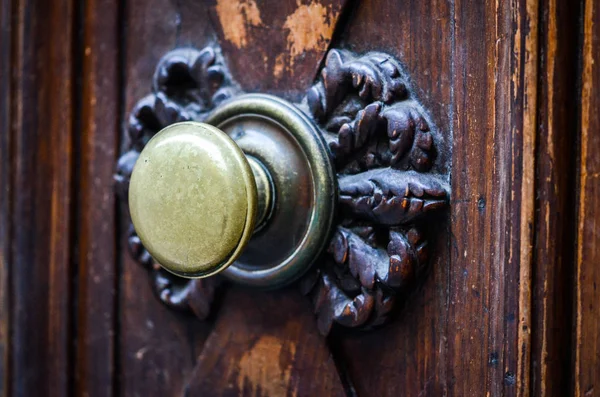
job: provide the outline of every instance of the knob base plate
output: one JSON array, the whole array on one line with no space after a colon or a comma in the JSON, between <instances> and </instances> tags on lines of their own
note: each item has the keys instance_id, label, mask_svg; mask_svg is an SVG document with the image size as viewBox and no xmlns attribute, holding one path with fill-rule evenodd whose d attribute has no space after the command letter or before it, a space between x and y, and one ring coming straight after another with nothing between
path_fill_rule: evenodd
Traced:
<instances>
[{"instance_id":1,"label":"knob base plate","mask_svg":"<svg viewBox=\"0 0 600 397\"><path fill-rule=\"evenodd\" d=\"M246 155L256 159L266 168L272 180L274 205L268 219L253 236L241 256L221 274L238 283L261 288L275 288L291 283L304 274L318 257L327 241L332 228L336 195L335 174L325 140L310 120L295 106L276 97L258 94L249 94L239 96L217 108L205 121L228 134L238 145Z\"/></svg>"}]
</instances>

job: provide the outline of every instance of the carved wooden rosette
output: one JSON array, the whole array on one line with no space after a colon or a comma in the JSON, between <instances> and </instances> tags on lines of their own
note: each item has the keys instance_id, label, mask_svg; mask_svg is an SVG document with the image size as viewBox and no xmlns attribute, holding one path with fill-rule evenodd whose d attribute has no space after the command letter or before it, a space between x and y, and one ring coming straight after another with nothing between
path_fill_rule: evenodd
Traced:
<instances>
[{"instance_id":1,"label":"carved wooden rosette","mask_svg":"<svg viewBox=\"0 0 600 397\"><path fill-rule=\"evenodd\" d=\"M445 176L432 173L441 137L413 96L399 64L389 54L371 53L358 57L344 51L332 50L328 55L320 79L307 93L307 106L329 142L338 175L340 212L338 224L322 262L302 282L303 291L312 297L320 332L327 335L334 323L349 327L373 327L384 323L397 303L415 283L427 260L427 244L422 224L429 215L447 206L448 188Z\"/></svg>"},{"instance_id":2,"label":"carved wooden rosette","mask_svg":"<svg viewBox=\"0 0 600 397\"><path fill-rule=\"evenodd\" d=\"M301 290L312 298L320 332L327 335L334 323L347 327L369 328L385 323L395 306L416 282L427 261L426 222L431 215L447 205L448 192L447 177L439 173L436 150L442 138L414 97L399 64L387 54L371 53L358 57L344 51L330 50L319 80L308 92L305 100L299 107L309 112L328 142L338 176L339 190L337 224L327 250L300 282ZM221 102L241 92L230 78L217 49L209 47L202 50L180 49L167 54L158 64L153 81L153 93L139 101L129 119L125 152L119 160L115 177L122 200L126 200L130 174L142 148L155 133L171 123L187 120L203 121L208 113ZM192 311L201 320L208 315L216 287L221 283L220 277L192 280L182 279L163 270L146 251L129 220L129 246L134 258L150 271L152 285L161 301L173 308Z\"/></svg>"}]
</instances>

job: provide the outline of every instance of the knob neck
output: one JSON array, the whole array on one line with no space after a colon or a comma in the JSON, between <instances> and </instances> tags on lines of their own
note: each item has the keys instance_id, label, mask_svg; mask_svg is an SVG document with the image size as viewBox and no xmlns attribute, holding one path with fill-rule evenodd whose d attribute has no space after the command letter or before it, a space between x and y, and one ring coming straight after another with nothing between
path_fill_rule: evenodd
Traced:
<instances>
[{"instance_id":1,"label":"knob neck","mask_svg":"<svg viewBox=\"0 0 600 397\"><path fill-rule=\"evenodd\" d=\"M254 175L257 189L257 212L254 232L255 232L263 228L266 224L273 209L275 196L273 182L269 173L263 164L255 158L251 156L246 156Z\"/></svg>"}]
</instances>

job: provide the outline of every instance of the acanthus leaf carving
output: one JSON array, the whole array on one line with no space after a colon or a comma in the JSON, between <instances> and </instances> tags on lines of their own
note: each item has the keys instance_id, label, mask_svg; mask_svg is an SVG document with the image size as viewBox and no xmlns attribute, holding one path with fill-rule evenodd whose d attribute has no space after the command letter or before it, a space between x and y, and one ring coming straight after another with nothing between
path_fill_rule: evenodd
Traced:
<instances>
[{"instance_id":1,"label":"acanthus leaf carving","mask_svg":"<svg viewBox=\"0 0 600 397\"><path fill-rule=\"evenodd\" d=\"M326 251L300 282L301 291L311 298L320 332L327 335L334 326L368 329L384 324L414 286L426 267L428 252L426 222L437 221L434 215L447 206L449 189L446 175L439 173L438 154L443 138L415 96L399 63L390 55L372 52L358 57L346 50L330 50L319 78L308 91L304 103L329 145L338 177L338 220ZM215 106L241 92L232 81L217 48L209 47L202 50L180 49L168 53L159 63L154 74L151 94L141 99L134 108L129 118L123 154L118 161L115 178L119 195L126 201L130 175L140 152L151 137L169 124L187 120L202 121ZM130 224L128 243L133 257L148 269L153 289L161 301L173 309L191 311L201 320L208 316L215 292L223 280L218 277L193 280L182 279L163 270L152 258Z\"/></svg>"},{"instance_id":2,"label":"acanthus leaf carving","mask_svg":"<svg viewBox=\"0 0 600 397\"><path fill-rule=\"evenodd\" d=\"M312 297L320 331L326 335L334 324L352 328L369 328L386 323L398 302L415 284L427 261L427 242L421 225L448 204L447 176L431 172L437 159L437 151L442 138L409 88L408 79L397 62L389 54L371 53L357 57L347 51L330 50L320 78L306 95L308 108L322 129L330 147L338 175L340 219L321 267L314 270L303 283L303 292Z\"/></svg>"},{"instance_id":3,"label":"acanthus leaf carving","mask_svg":"<svg viewBox=\"0 0 600 397\"><path fill-rule=\"evenodd\" d=\"M444 207L447 199L447 191L444 186L444 181L433 175L425 175L412 171L400 171L388 168L375 169L356 174L339 176L339 202L343 211L353 216L383 225L394 225L405 224L423 215Z\"/></svg>"}]
</instances>

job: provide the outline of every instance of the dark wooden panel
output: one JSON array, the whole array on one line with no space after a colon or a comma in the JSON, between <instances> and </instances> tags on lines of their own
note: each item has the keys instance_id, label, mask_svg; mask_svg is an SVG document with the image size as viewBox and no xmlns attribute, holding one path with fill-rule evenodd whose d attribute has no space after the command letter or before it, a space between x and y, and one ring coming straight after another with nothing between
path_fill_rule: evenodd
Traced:
<instances>
[{"instance_id":1,"label":"dark wooden panel","mask_svg":"<svg viewBox=\"0 0 600 397\"><path fill-rule=\"evenodd\" d=\"M1 0L0 5L0 130L0 179L0 375L0 396L5 397L9 395L9 351L10 347L9 332L9 325L10 303L9 297L10 257L10 217L12 192L11 188L11 177L12 173L11 160L12 135L11 130L11 70L12 8L12 2L8 0Z\"/></svg>"},{"instance_id":2,"label":"dark wooden panel","mask_svg":"<svg viewBox=\"0 0 600 397\"><path fill-rule=\"evenodd\" d=\"M568 2L553 0L544 0L542 4L541 20L538 119L538 147L536 157L536 233L534 257L534 279L532 323L532 396L565 396L569 394L572 321L570 320L572 307L571 291L576 210L576 198L574 194L576 179L575 161L577 133L576 125L577 115L577 69L578 61L577 50L579 9Z\"/></svg>"},{"instance_id":3,"label":"dark wooden panel","mask_svg":"<svg viewBox=\"0 0 600 397\"><path fill-rule=\"evenodd\" d=\"M72 243L77 243L79 252L78 292L76 376L77 382L76 395L95 396L109 396L113 395L115 358L114 352L116 316L116 217L112 177L118 149L120 110L119 29L118 0L93 0L86 3L82 22L83 38L78 54L83 57L82 65L80 121L81 125L78 150L78 171L79 183L77 188L79 216L77 237Z\"/></svg>"},{"instance_id":4,"label":"dark wooden panel","mask_svg":"<svg viewBox=\"0 0 600 397\"><path fill-rule=\"evenodd\" d=\"M452 162L451 269L448 303L448 393L457 396L477 394L491 396L529 395L531 304L531 277L534 211L534 159L535 151L538 48L538 5L536 1L497 2L460 1L455 4L455 35L453 44L454 130Z\"/></svg>"},{"instance_id":5,"label":"dark wooden panel","mask_svg":"<svg viewBox=\"0 0 600 397\"><path fill-rule=\"evenodd\" d=\"M43 33L45 42L41 45L47 52L44 56L48 63L47 70L47 88L41 88L45 95L44 101L40 105L46 108L47 112L38 121L39 136L48 151L52 173L49 189L43 188L36 193L40 204L37 208L43 211L35 216L38 222L45 219L49 222L47 256L38 252L40 265L48 267L48 279L39 278L38 283L48 285L48 351L49 357L48 366L45 370L48 378L48 395L62 396L68 393L71 383L72 362L70 353L73 335L71 331L71 311L74 297L70 287L72 271L72 189L74 116L73 111L73 38L74 2L70 0L43 2L51 7L48 14L38 13L39 19L49 21L51 33L47 36ZM50 195L49 213L42 209L47 202ZM32 278L30 273L25 272L24 276ZM29 309L40 311L39 306ZM39 166L44 169L43 161ZM41 229L36 232L45 232Z\"/></svg>"},{"instance_id":6,"label":"dark wooden panel","mask_svg":"<svg viewBox=\"0 0 600 397\"><path fill-rule=\"evenodd\" d=\"M71 301L70 280L71 192L73 105L72 84L72 38L73 4L67 0L13 2L13 46L11 98L11 147L12 153L11 186L11 242L10 335L11 339L10 394L18 396L38 395L42 389L49 395L63 396L69 391L70 352L70 315Z\"/></svg>"},{"instance_id":7,"label":"dark wooden panel","mask_svg":"<svg viewBox=\"0 0 600 397\"><path fill-rule=\"evenodd\" d=\"M317 74L319 65L327 50L337 23L347 0L315 0L307 2L272 0L247 1L243 0L211 0L211 13L217 36L235 80L241 85L242 89L251 92L268 92L292 100L300 100L303 96Z\"/></svg>"},{"instance_id":8,"label":"dark wooden panel","mask_svg":"<svg viewBox=\"0 0 600 397\"><path fill-rule=\"evenodd\" d=\"M346 364L348 374L359 396L396 396L400 393L407 396L442 396L447 387L447 348L446 333L448 288L450 284L449 242L445 236L450 232L447 222L430 250L430 271L423 286L414 292L397 318L384 328L370 332L343 336L332 336L332 343L340 345L339 349ZM373 50L387 52L397 57L403 64L411 79L412 86L418 98L429 112L444 138L443 149L448 151L452 130L453 105L452 100L452 52L453 14L452 1L420 1L404 2L372 0L361 2L349 21L349 27L342 35L342 46L360 53ZM447 158L443 152L440 160L442 164Z\"/></svg>"},{"instance_id":9,"label":"dark wooden panel","mask_svg":"<svg viewBox=\"0 0 600 397\"><path fill-rule=\"evenodd\" d=\"M317 396L344 396L345 394L332 358L324 339L319 333L311 311L309 302L295 289L267 292L245 290L235 287L227 292L213 332L207 340L196 368L182 394L190 396Z\"/></svg>"},{"instance_id":10,"label":"dark wooden panel","mask_svg":"<svg viewBox=\"0 0 600 397\"><path fill-rule=\"evenodd\" d=\"M600 293L596 287L600 282L600 217L600 156L598 152L600 145L600 62L600 2L588 0L584 2L583 29L583 43L581 89L581 126L579 167L578 239L576 269L575 357L573 370L574 378L574 395L579 396L600 396L600 309Z\"/></svg>"},{"instance_id":11,"label":"dark wooden panel","mask_svg":"<svg viewBox=\"0 0 600 397\"><path fill-rule=\"evenodd\" d=\"M119 283L120 328L119 341L120 381L119 393L126 396L167 395L177 395L192 372L204 341L212 324L200 321L192 316L176 312L163 305L153 293L146 270L132 259L127 247L127 231L121 229L119 259L122 264ZM208 18L208 7L203 1L132 0L127 3L125 19L126 25L124 79L125 100L124 109L126 118L137 101L151 92L154 69L160 58L168 51L183 46L202 48L215 39Z\"/></svg>"},{"instance_id":12,"label":"dark wooden panel","mask_svg":"<svg viewBox=\"0 0 600 397\"><path fill-rule=\"evenodd\" d=\"M534 175L538 6L535 2L415 1L400 4L392 1L373 0L361 2L345 38L344 44L357 52L371 49L392 50L407 67L418 95L449 143L451 138L452 194L448 244L440 241L433 267L423 288L408 303L408 307L392 327L367 336L347 336L342 343L350 374L359 395L396 395L399 389L409 396L426 395L527 395L529 388L529 371L532 244L534 213Z\"/></svg>"}]
</instances>

